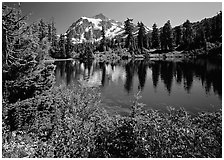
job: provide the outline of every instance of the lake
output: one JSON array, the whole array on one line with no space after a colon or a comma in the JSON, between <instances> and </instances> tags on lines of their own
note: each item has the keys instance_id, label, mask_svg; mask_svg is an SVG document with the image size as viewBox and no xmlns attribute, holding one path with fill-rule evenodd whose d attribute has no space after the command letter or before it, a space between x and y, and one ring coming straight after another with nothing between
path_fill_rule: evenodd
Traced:
<instances>
[{"instance_id":1,"label":"lake","mask_svg":"<svg viewBox=\"0 0 224 160\"><path fill-rule=\"evenodd\" d=\"M115 63L96 62L94 61L84 62L76 60L68 61L61 61L55 62L56 66L55 74L56 76L56 86L63 84L69 85L72 84L80 84L91 87L94 86L99 86L102 98L102 102L107 105L106 110L113 114L118 114L125 115L130 112L131 104L139 90L142 97L139 101L145 104L145 109L156 109L165 112L167 111L167 105L176 108L184 107L190 114L194 115L202 111L215 111L221 108L222 104L222 63L221 59L216 60L200 59L177 59L175 60L153 60L149 61L143 60L128 60Z\"/></svg>"}]
</instances>

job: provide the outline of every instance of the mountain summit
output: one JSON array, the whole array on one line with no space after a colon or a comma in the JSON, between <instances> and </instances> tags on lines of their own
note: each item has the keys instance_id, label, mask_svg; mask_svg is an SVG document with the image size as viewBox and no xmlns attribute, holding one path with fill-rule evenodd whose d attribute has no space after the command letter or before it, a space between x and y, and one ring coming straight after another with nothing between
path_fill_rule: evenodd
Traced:
<instances>
[{"instance_id":1,"label":"mountain summit","mask_svg":"<svg viewBox=\"0 0 224 160\"><path fill-rule=\"evenodd\" d=\"M112 38L124 32L124 26L122 23L108 18L101 13L91 17L82 17L72 24L66 32L67 35L72 41L74 43L91 42L98 41L101 39L101 34L102 26L104 26L105 30L105 36L109 38Z\"/></svg>"},{"instance_id":2,"label":"mountain summit","mask_svg":"<svg viewBox=\"0 0 224 160\"><path fill-rule=\"evenodd\" d=\"M98 14L92 17L92 18L99 19L106 21L108 21L110 19L108 18L104 15L101 13L99 14Z\"/></svg>"},{"instance_id":3,"label":"mountain summit","mask_svg":"<svg viewBox=\"0 0 224 160\"><path fill-rule=\"evenodd\" d=\"M101 13L91 17L82 17L72 24L66 32L67 36L71 39L74 44L78 43L87 42L93 42L101 40L102 37L101 36L102 27L104 27L105 31L105 36L108 38L113 38L118 36L125 37L124 32L125 32L123 23L121 22L116 21L112 19L107 18L106 16ZM137 25L134 25L134 31L133 35L135 36L137 35L138 29ZM146 32L150 31L149 30L145 25L146 29Z\"/></svg>"}]
</instances>

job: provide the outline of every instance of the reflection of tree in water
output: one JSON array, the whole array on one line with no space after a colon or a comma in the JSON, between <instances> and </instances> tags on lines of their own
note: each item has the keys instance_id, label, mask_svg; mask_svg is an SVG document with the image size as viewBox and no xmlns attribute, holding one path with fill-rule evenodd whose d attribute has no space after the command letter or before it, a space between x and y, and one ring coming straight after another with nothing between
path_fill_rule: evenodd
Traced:
<instances>
[{"instance_id":1,"label":"reflection of tree in water","mask_svg":"<svg viewBox=\"0 0 224 160\"><path fill-rule=\"evenodd\" d=\"M146 65L145 61L141 61L138 67L138 71L139 85L139 89L142 90L144 89L145 81L146 81L147 69L147 63Z\"/></svg>"},{"instance_id":2,"label":"reflection of tree in water","mask_svg":"<svg viewBox=\"0 0 224 160\"><path fill-rule=\"evenodd\" d=\"M131 61L125 65L126 77L125 85L124 86L128 93L132 90L133 86L133 79L136 72L138 74L139 84L138 88L139 90L143 90L144 89L147 73L147 66L148 66L146 62L147 61Z\"/></svg>"},{"instance_id":3,"label":"reflection of tree in water","mask_svg":"<svg viewBox=\"0 0 224 160\"><path fill-rule=\"evenodd\" d=\"M188 92L191 90L194 78L200 80L207 94L212 91L219 96L220 100L222 95L222 72L221 61L214 61L202 59L202 60L199 59L195 60L185 60L181 62L156 61L152 66L152 76L153 84L154 88L157 88L159 81L159 77L160 77L166 88L169 93L172 91L172 87L173 77L175 77L176 82L179 84L184 85L184 89ZM68 84L70 84L73 78L77 80L83 74L81 69L81 65L83 62L84 68L87 72L87 76L90 78L94 72L101 70L102 72L102 77L101 82L102 86L106 86L106 64L103 62L98 63L94 63L91 61L87 62L73 61L62 61L58 62L55 62L56 66L55 74L57 82L62 83L59 81L64 80ZM112 71L116 65L123 65L126 73L126 79L124 87L127 92L131 91L133 87L133 83L135 74L138 75L139 83L139 89L143 89L145 85L147 73L147 69L148 65L145 61L130 61L130 62L115 64L111 64ZM92 69L94 71L91 73Z\"/></svg>"},{"instance_id":4,"label":"reflection of tree in water","mask_svg":"<svg viewBox=\"0 0 224 160\"><path fill-rule=\"evenodd\" d=\"M56 81L58 82L59 81L61 83L60 81L64 79L65 79L65 63L61 61L56 61L58 62L54 62L56 66L55 72L56 76Z\"/></svg>"},{"instance_id":5,"label":"reflection of tree in water","mask_svg":"<svg viewBox=\"0 0 224 160\"><path fill-rule=\"evenodd\" d=\"M57 73L60 73L60 77L64 77L65 71L65 65L64 61L56 61L55 63L57 67L56 68Z\"/></svg>"},{"instance_id":6,"label":"reflection of tree in water","mask_svg":"<svg viewBox=\"0 0 224 160\"><path fill-rule=\"evenodd\" d=\"M202 59L197 59L199 60L185 60L181 62L156 61L152 66L152 78L154 87L156 88L158 83L159 75L163 81L166 87L168 92L170 93L172 88L172 84L173 76L177 77L176 78L176 82L179 84L184 83L184 88L188 93L191 90L194 78L198 78L199 79L204 87L207 94L210 92L212 87L215 94L218 94L221 100L222 90L222 74L221 62L214 61Z\"/></svg>"},{"instance_id":7,"label":"reflection of tree in water","mask_svg":"<svg viewBox=\"0 0 224 160\"><path fill-rule=\"evenodd\" d=\"M220 70L221 71L217 70L214 70L210 72L210 76L208 77L216 77L212 79L213 81L212 85L213 83L213 89L214 93L218 94L220 99L222 98L222 74L221 76L222 71Z\"/></svg>"},{"instance_id":8,"label":"reflection of tree in water","mask_svg":"<svg viewBox=\"0 0 224 160\"><path fill-rule=\"evenodd\" d=\"M72 75L74 70L73 66L72 61L59 61L55 62L56 66L56 73L58 78L63 79L66 81L66 85L67 85L71 83Z\"/></svg>"},{"instance_id":9,"label":"reflection of tree in water","mask_svg":"<svg viewBox=\"0 0 224 160\"><path fill-rule=\"evenodd\" d=\"M65 65L66 79L66 83L67 85L71 83L72 75L74 70L73 66L72 61L65 61Z\"/></svg>"},{"instance_id":10,"label":"reflection of tree in water","mask_svg":"<svg viewBox=\"0 0 224 160\"><path fill-rule=\"evenodd\" d=\"M83 61L84 66L84 70L88 69L87 70L87 75L83 75L85 76L85 79L89 79L90 77L91 72L91 68L93 64L93 60L85 60L87 61ZM84 72L84 74L85 74L85 73Z\"/></svg>"},{"instance_id":11,"label":"reflection of tree in water","mask_svg":"<svg viewBox=\"0 0 224 160\"><path fill-rule=\"evenodd\" d=\"M193 81L193 76L198 77L205 89L206 94L208 94L211 90L212 86L215 94L218 94L221 99L222 92L221 87L222 89L222 76L221 61L217 60L210 60L202 59L191 61L191 63L187 62L185 63L188 64L185 68L188 68L183 71L188 73L188 75L188 81ZM189 75L189 74L193 74L191 75Z\"/></svg>"},{"instance_id":12,"label":"reflection of tree in water","mask_svg":"<svg viewBox=\"0 0 224 160\"><path fill-rule=\"evenodd\" d=\"M105 85L106 75L106 69L105 62L99 62L100 68L101 70L102 68L102 76L101 83L103 87Z\"/></svg>"},{"instance_id":13,"label":"reflection of tree in water","mask_svg":"<svg viewBox=\"0 0 224 160\"><path fill-rule=\"evenodd\" d=\"M176 65L176 82L179 84L181 84L183 76L182 71L181 65L180 62L177 62Z\"/></svg>"},{"instance_id":14,"label":"reflection of tree in water","mask_svg":"<svg viewBox=\"0 0 224 160\"><path fill-rule=\"evenodd\" d=\"M79 61L73 61L74 75L74 79L78 80L76 79L78 79L80 74L81 74L81 64L83 64Z\"/></svg>"},{"instance_id":15,"label":"reflection of tree in water","mask_svg":"<svg viewBox=\"0 0 224 160\"><path fill-rule=\"evenodd\" d=\"M171 91L173 76L173 62L169 62L161 61L161 72L160 70L161 76L161 81L162 79L164 83L169 94Z\"/></svg>"},{"instance_id":16,"label":"reflection of tree in water","mask_svg":"<svg viewBox=\"0 0 224 160\"><path fill-rule=\"evenodd\" d=\"M158 63L154 63L152 66L152 75L153 85L156 90L158 84L160 72L160 64Z\"/></svg>"},{"instance_id":17,"label":"reflection of tree in water","mask_svg":"<svg viewBox=\"0 0 224 160\"><path fill-rule=\"evenodd\" d=\"M191 89L193 81L193 76L194 76L193 72L195 69L193 64L191 63L185 62L183 63L182 64L182 69L184 82L184 86L185 90L189 93Z\"/></svg>"},{"instance_id":18,"label":"reflection of tree in water","mask_svg":"<svg viewBox=\"0 0 224 160\"><path fill-rule=\"evenodd\" d=\"M222 93L222 69L221 67L217 68L214 64L216 64L220 62L205 61L205 62L201 67L201 75L202 73L205 78L205 81L203 81L203 84L206 90L206 93L209 93L213 86L213 90L215 94L218 94L220 99L221 99ZM206 72L203 72L203 70L206 70ZM218 65L221 66L221 65L222 64Z\"/></svg>"},{"instance_id":19,"label":"reflection of tree in water","mask_svg":"<svg viewBox=\"0 0 224 160\"><path fill-rule=\"evenodd\" d=\"M124 86L128 93L132 90L133 83L134 71L134 65L133 61L131 61L125 65L126 77L126 81L124 85Z\"/></svg>"}]
</instances>

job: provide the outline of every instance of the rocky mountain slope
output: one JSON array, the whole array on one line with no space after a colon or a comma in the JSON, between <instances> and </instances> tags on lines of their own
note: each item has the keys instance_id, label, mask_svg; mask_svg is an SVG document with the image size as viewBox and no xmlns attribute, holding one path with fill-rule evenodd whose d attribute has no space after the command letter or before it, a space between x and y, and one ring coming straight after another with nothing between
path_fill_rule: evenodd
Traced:
<instances>
[{"instance_id":1,"label":"rocky mountain slope","mask_svg":"<svg viewBox=\"0 0 224 160\"><path fill-rule=\"evenodd\" d=\"M112 38L116 36L120 36L124 37L127 36L123 33L125 32L124 28L124 24L121 22L116 21L108 18L101 13L97 15L92 17L82 17L72 24L66 32L66 34L72 41L74 43L90 42L99 41L101 38L101 34L102 26L104 26L105 32L105 36L108 38ZM134 35L137 35L138 29L137 25L134 25ZM149 28L145 26L146 32L149 32L150 30Z\"/></svg>"}]
</instances>

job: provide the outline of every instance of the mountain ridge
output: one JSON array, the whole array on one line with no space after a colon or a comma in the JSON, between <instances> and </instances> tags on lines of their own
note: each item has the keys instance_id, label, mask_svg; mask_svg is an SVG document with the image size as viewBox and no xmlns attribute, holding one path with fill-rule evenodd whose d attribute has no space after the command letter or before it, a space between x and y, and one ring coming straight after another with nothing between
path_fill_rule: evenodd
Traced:
<instances>
[{"instance_id":1,"label":"mountain ridge","mask_svg":"<svg viewBox=\"0 0 224 160\"><path fill-rule=\"evenodd\" d=\"M100 41L101 39L101 34L102 26L104 26L105 32L105 37L110 39L116 37L116 36L120 36L125 37L124 23L108 18L104 14L100 13L96 15L95 16L89 17L84 16L78 19L77 21L73 22L66 32L66 35L71 39L72 43L77 44L75 43L92 42ZM134 33L132 34L136 35L137 33L138 28L137 25L134 25ZM149 27L145 26L146 32L148 32L150 31Z\"/></svg>"}]
</instances>

